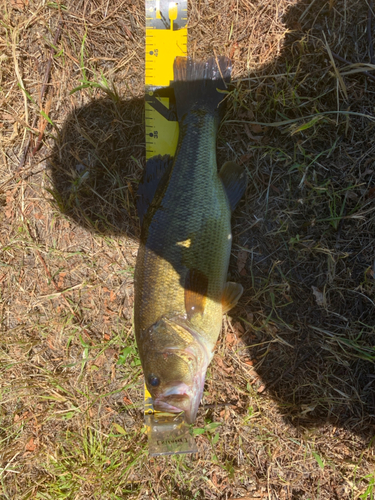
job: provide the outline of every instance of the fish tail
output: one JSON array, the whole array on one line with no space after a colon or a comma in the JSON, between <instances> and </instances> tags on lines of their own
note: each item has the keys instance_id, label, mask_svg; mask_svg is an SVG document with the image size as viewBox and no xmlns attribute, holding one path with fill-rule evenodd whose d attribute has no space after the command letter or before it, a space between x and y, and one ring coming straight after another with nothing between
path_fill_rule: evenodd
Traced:
<instances>
[{"instance_id":1,"label":"fish tail","mask_svg":"<svg viewBox=\"0 0 375 500\"><path fill-rule=\"evenodd\" d=\"M174 79L173 86L175 94L178 119L180 121L184 115L191 111L198 110L208 112L216 117L220 118L224 111L224 99L225 95L221 91L227 90L227 85L230 81L232 68L230 59L224 56L220 56L216 58L212 57L205 62L199 62L190 58L176 57L174 64Z\"/></svg>"}]
</instances>

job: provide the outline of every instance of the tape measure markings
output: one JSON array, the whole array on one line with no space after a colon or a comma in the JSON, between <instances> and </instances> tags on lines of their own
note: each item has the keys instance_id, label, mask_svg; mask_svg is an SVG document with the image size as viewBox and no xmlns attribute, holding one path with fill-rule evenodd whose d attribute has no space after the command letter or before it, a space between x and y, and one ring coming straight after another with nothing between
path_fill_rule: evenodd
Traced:
<instances>
[{"instance_id":1,"label":"tape measure markings","mask_svg":"<svg viewBox=\"0 0 375 500\"><path fill-rule=\"evenodd\" d=\"M173 67L174 59L178 56L187 56L187 0L182 0L178 2L170 2L166 0L146 0L146 32L145 77L145 93L146 97L145 110L146 134L146 161L153 156L169 154L173 156L176 149L178 137L178 125L171 116L170 109L170 101L173 96L167 89L173 79ZM157 89L167 90L162 96L158 95Z\"/></svg>"}]
</instances>

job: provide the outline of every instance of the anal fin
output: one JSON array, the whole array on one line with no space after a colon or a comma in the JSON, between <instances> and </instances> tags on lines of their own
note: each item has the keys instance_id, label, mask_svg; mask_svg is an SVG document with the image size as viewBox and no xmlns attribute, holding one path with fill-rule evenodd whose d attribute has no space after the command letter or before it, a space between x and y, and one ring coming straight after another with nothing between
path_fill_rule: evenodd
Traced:
<instances>
[{"instance_id":1,"label":"anal fin","mask_svg":"<svg viewBox=\"0 0 375 500\"><path fill-rule=\"evenodd\" d=\"M222 310L223 314L224 314L236 306L243 292L243 288L240 284L232 282L227 282L224 288L222 296Z\"/></svg>"},{"instance_id":2,"label":"anal fin","mask_svg":"<svg viewBox=\"0 0 375 500\"><path fill-rule=\"evenodd\" d=\"M243 167L232 161L230 161L225 163L220 170L219 175L222 182L227 195L231 210L233 212L244 193L246 188L247 180L244 167Z\"/></svg>"}]
</instances>

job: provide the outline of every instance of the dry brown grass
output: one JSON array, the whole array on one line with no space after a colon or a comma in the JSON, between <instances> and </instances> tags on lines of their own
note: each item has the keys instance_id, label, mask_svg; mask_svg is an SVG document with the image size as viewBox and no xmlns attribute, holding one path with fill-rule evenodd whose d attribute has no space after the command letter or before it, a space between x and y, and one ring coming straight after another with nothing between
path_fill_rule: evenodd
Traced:
<instances>
[{"instance_id":1,"label":"dry brown grass","mask_svg":"<svg viewBox=\"0 0 375 500\"><path fill-rule=\"evenodd\" d=\"M246 290L238 306L224 322L224 328L207 379L204 400L197 419L199 456L148 459L142 412L142 376L132 331L133 275L139 230L133 202L145 160L143 131L144 3L139 1L46 3L38 0L2 0L0 10L0 204L0 323L0 459L1 499L113 499L118 498L191 499L372 499L374 490L375 358L375 253L374 82L366 2L354 0L283 0L189 1L189 54L201 58L221 53L232 57L234 81L218 143L219 160L236 159L247 165L249 188L234 217L234 244L230 273Z\"/></svg>"}]
</instances>

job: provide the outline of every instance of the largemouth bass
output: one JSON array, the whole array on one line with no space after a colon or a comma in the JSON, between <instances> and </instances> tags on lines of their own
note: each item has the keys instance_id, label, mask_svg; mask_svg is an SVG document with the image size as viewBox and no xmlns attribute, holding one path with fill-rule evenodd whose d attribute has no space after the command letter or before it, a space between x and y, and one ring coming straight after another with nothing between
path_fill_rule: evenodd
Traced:
<instances>
[{"instance_id":1,"label":"largemouth bass","mask_svg":"<svg viewBox=\"0 0 375 500\"><path fill-rule=\"evenodd\" d=\"M230 80L231 64L227 58L219 57L217 61L213 58L204 63L177 57L174 64L174 91L180 132L175 158L159 156L149 160L138 193L138 211L142 226L140 246L137 257L135 275L135 304L134 315L135 333L147 387L153 398L155 409L174 413L184 411L187 423L194 422L203 392L206 370L213 356L213 351L222 327L222 315L236 304L242 293L242 285L226 282L231 248L231 214L244 192L246 183L243 168L232 162L225 163L218 174L216 159L216 141L218 126L223 115L225 90Z\"/></svg>"}]
</instances>

